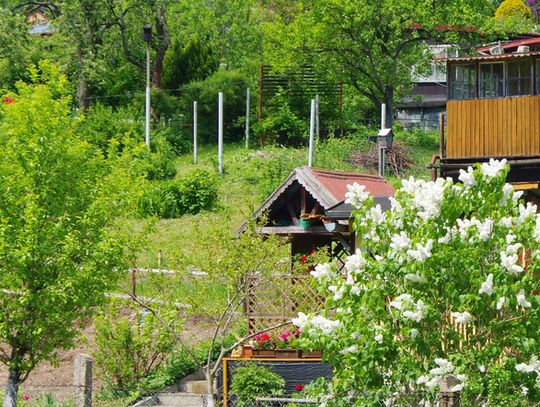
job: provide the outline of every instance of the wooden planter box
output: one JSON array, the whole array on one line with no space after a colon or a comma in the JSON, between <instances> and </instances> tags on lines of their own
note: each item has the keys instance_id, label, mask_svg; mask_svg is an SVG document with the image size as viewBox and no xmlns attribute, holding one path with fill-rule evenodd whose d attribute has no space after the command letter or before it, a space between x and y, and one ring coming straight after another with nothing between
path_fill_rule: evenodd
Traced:
<instances>
[{"instance_id":1,"label":"wooden planter box","mask_svg":"<svg viewBox=\"0 0 540 407\"><path fill-rule=\"evenodd\" d=\"M278 358L298 358L299 356L299 351L292 349L276 349L275 351L277 359Z\"/></svg>"},{"instance_id":2,"label":"wooden planter box","mask_svg":"<svg viewBox=\"0 0 540 407\"><path fill-rule=\"evenodd\" d=\"M321 351L312 351L310 352L302 352L302 357L305 358L322 358L323 352Z\"/></svg>"},{"instance_id":3,"label":"wooden planter box","mask_svg":"<svg viewBox=\"0 0 540 407\"><path fill-rule=\"evenodd\" d=\"M253 349L253 357L264 358L275 358L276 356L275 350L267 349Z\"/></svg>"}]
</instances>

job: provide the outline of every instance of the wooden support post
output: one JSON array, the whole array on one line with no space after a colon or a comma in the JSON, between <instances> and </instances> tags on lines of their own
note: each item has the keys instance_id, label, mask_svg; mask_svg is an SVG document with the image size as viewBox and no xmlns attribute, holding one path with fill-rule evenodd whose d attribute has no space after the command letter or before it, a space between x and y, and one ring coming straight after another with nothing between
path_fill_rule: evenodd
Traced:
<instances>
[{"instance_id":1,"label":"wooden support post","mask_svg":"<svg viewBox=\"0 0 540 407\"><path fill-rule=\"evenodd\" d=\"M77 354L75 358L74 369L74 390L73 407L92 407L92 359L87 354Z\"/></svg>"},{"instance_id":2,"label":"wooden support post","mask_svg":"<svg viewBox=\"0 0 540 407\"><path fill-rule=\"evenodd\" d=\"M445 121L444 114L440 113L439 117L439 121L440 141L440 157L443 158L445 157Z\"/></svg>"},{"instance_id":3,"label":"wooden support post","mask_svg":"<svg viewBox=\"0 0 540 407\"><path fill-rule=\"evenodd\" d=\"M460 407L460 392L455 390L456 386L457 386L461 383L455 376L449 375L442 378L439 384L440 388L440 407Z\"/></svg>"}]
</instances>

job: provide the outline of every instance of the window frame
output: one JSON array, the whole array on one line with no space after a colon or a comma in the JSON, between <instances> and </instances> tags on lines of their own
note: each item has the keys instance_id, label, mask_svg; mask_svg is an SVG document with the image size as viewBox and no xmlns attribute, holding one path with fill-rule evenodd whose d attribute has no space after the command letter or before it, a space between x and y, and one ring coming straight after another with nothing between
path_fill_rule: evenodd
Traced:
<instances>
[{"instance_id":1,"label":"window frame","mask_svg":"<svg viewBox=\"0 0 540 407\"><path fill-rule=\"evenodd\" d=\"M507 66L506 61L502 61L498 60L499 61L491 61L479 62L477 71L478 83L478 99L483 99L502 98L507 96ZM502 65L503 70L502 71L502 95L492 96L482 96L484 89L483 90L482 71L482 67L487 65Z\"/></svg>"}]
</instances>

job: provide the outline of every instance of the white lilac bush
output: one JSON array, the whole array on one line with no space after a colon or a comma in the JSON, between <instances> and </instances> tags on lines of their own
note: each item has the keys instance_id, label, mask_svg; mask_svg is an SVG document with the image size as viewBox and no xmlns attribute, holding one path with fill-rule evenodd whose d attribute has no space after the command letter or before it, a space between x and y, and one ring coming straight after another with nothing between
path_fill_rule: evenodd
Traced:
<instances>
[{"instance_id":1,"label":"white lilac bush","mask_svg":"<svg viewBox=\"0 0 540 407\"><path fill-rule=\"evenodd\" d=\"M346 200L356 207L353 216L361 247L347 259L343 271L338 271L336 264L320 264L312 273L326 299L325 311L318 315L300 314L293 322L306 333L305 347L324 349L327 360L335 366L331 405L366 405L398 394L421 393L425 397L435 397L441 379L450 374L458 378L457 390L462 390L462 398L481 399L490 406L511 405L540 400L540 350L539 277L540 218L534 205L520 201L521 194L505 183L508 167L504 161L492 161L461 172L458 184L444 178L433 182L411 179L403 181L388 212L382 212L360 185L351 186Z\"/></svg>"}]
</instances>

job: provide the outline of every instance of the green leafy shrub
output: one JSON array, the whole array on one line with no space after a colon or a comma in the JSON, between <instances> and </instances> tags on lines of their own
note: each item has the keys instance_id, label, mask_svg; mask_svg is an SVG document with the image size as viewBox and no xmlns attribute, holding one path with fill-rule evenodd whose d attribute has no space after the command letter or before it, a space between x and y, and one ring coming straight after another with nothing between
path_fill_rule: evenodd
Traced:
<instances>
[{"instance_id":1,"label":"green leafy shrub","mask_svg":"<svg viewBox=\"0 0 540 407\"><path fill-rule=\"evenodd\" d=\"M175 338L165 326L151 313L140 308L120 307L118 303L113 302L99 315L95 319L97 349L93 355L99 368L99 374L108 385L123 391L135 389L142 378L147 375L169 356L176 343ZM172 329L178 330L179 320L176 310L160 310L160 314L169 324Z\"/></svg>"},{"instance_id":2,"label":"green leafy shrub","mask_svg":"<svg viewBox=\"0 0 540 407\"><path fill-rule=\"evenodd\" d=\"M419 147L424 148L435 149L439 147L439 134L435 131L426 131L418 129L406 130L398 128L394 132L396 140L400 140L406 142L408 146Z\"/></svg>"},{"instance_id":3,"label":"green leafy shrub","mask_svg":"<svg viewBox=\"0 0 540 407\"><path fill-rule=\"evenodd\" d=\"M121 152L125 146L129 144L133 141L144 142L142 118L138 112L131 108L122 107L115 109L111 107L100 104L96 104L88 110L78 123L77 132L79 137L89 142L100 149L106 154L109 149L111 141L114 140L117 145L117 151Z\"/></svg>"},{"instance_id":4,"label":"green leafy shrub","mask_svg":"<svg viewBox=\"0 0 540 407\"><path fill-rule=\"evenodd\" d=\"M253 405L257 397L272 396L280 395L284 393L285 381L281 376L262 366L252 363L248 363L237 368L234 372L232 378L231 393L238 396L236 404L239 407L249 406Z\"/></svg>"},{"instance_id":5,"label":"green leafy shrub","mask_svg":"<svg viewBox=\"0 0 540 407\"><path fill-rule=\"evenodd\" d=\"M198 135L201 143L216 142L217 136L218 93L223 91L224 97L224 141L229 142L241 141L244 136L244 130L237 124L239 118L245 116L245 101L246 87L250 86L250 81L242 72L219 70L203 81L191 83L182 87L180 99L182 110L189 113L189 123L191 123L192 101L198 101Z\"/></svg>"},{"instance_id":6,"label":"green leafy shrub","mask_svg":"<svg viewBox=\"0 0 540 407\"><path fill-rule=\"evenodd\" d=\"M265 112L263 118L260 122L256 122L253 127L255 134L266 143L274 143L280 145L294 146L297 147L307 142L307 138L308 129L306 120L301 120L292 110L287 100L282 95L276 95L271 99L269 108Z\"/></svg>"},{"instance_id":7,"label":"green leafy shrub","mask_svg":"<svg viewBox=\"0 0 540 407\"><path fill-rule=\"evenodd\" d=\"M181 179L175 180L151 183L149 188L143 195L139 203L139 207L141 216L155 215L161 218L175 218L185 214L195 214L205 210L210 210L216 205L218 197L217 182L216 178L206 170L196 170Z\"/></svg>"}]
</instances>

